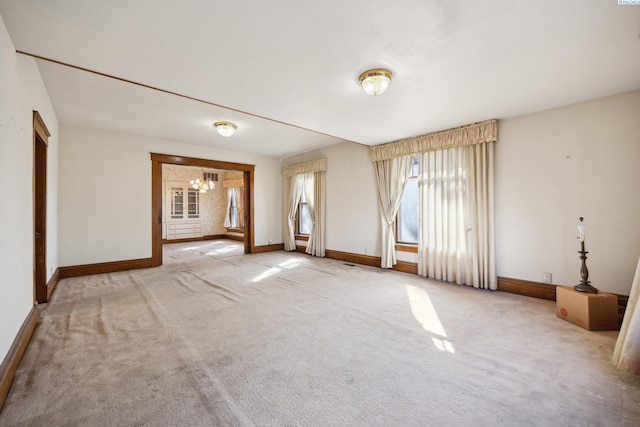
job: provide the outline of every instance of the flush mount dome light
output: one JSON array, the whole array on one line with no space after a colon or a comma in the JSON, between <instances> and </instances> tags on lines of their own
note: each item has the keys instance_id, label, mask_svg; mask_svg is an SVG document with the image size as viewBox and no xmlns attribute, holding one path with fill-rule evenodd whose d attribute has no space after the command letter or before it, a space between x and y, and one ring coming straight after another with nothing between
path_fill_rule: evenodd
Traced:
<instances>
[{"instance_id":1,"label":"flush mount dome light","mask_svg":"<svg viewBox=\"0 0 640 427\"><path fill-rule=\"evenodd\" d=\"M237 125L231 122L224 121L220 121L213 124L216 129L220 135L224 137L228 137L234 134L237 128Z\"/></svg>"},{"instance_id":2,"label":"flush mount dome light","mask_svg":"<svg viewBox=\"0 0 640 427\"><path fill-rule=\"evenodd\" d=\"M365 92L370 95L379 95L386 91L392 79L392 74L390 71L383 69L374 69L365 72L360 75L359 80Z\"/></svg>"}]
</instances>

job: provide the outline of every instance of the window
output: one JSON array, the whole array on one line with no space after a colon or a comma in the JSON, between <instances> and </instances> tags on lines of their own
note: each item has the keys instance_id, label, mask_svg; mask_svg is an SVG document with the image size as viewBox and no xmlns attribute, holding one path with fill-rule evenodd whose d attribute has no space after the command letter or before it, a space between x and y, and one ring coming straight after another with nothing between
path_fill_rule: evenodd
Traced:
<instances>
[{"instance_id":1,"label":"window","mask_svg":"<svg viewBox=\"0 0 640 427\"><path fill-rule=\"evenodd\" d=\"M307 204L306 196L303 184L302 191L300 201L298 206L297 225L297 234L304 235L310 235L312 228L312 223L308 205Z\"/></svg>"},{"instance_id":2,"label":"window","mask_svg":"<svg viewBox=\"0 0 640 427\"><path fill-rule=\"evenodd\" d=\"M218 173L204 172L203 173L204 182L210 182L208 181L217 182L219 181L219 177Z\"/></svg>"},{"instance_id":3,"label":"window","mask_svg":"<svg viewBox=\"0 0 640 427\"><path fill-rule=\"evenodd\" d=\"M229 210L229 216L230 228L234 228L236 229L240 228L239 213L238 202L237 197L238 199L238 193L237 189L233 188L231 192L231 196Z\"/></svg>"},{"instance_id":4,"label":"window","mask_svg":"<svg viewBox=\"0 0 640 427\"><path fill-rule=\"evenodd\" d=\"M400 243L417 244L419 231L418 222L418 209L419 204L418 187L418 173L419 169L418 156L414 156L412 162L412 169L411 176L407 182L396 219L396 241Z\"/></svg>"}]
</instances>

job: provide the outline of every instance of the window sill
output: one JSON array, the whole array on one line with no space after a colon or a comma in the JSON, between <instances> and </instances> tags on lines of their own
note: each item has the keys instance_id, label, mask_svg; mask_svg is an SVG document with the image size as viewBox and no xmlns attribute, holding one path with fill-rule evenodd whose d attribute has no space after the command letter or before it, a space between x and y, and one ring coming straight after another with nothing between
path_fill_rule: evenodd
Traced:
<instances>
[{"instance_id":1,"label":"window sill","mask_svg":"<svg viewBox=\"0 0 640 427\"><path fill-rule=\"evenodd\" d=\"M244 229L230 228L226 228L227 232L233 232L244 233Z\"/></svg>"},{"instance_id":2,"label":"window sill","mask_svg":"<svg viewBox=\"0 0 640 427\"><path fill-rule=\"evenodd\" d=\"M307 235L295 235L295 240L306 241L310 240L309 239L309 236Z\"/></svg>"},{"instance_id":3,"label":"window sill","mask_svg":"<svg viewBox=\"0 0 640 427\"><path fill-rule=\"evenodd\" d=\"M401 244L396 244L395 247L396 251L418 253L418 249L417 245L400 243Z\"/></svg>"}]
</instances>

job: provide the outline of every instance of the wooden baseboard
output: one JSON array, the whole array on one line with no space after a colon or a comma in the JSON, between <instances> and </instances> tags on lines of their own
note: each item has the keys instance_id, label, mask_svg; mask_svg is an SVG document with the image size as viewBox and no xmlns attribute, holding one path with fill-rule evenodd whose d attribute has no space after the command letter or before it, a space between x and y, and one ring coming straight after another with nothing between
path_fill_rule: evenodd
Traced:
<instances>
[{"instance_id":1,"label":"wooden baseboard","mask_svg":"<svg viewBox=\"0 0 640 427\"><path fill-rule=\"evenodd\" d=\"M47 289L47 302L49 302L50 301L54 291L60 279L60 270L61 269L57 268L52 276L47 283L46 287Z\"/></svg>"},{"instance_id":2,"label":"wooden baseboard","mask_svg":"<svg viewBox=\"0 0 640 427\"><path fill-rule=\"evenodd\" d=\"M417 275L418 273L417 263L406 262L404 261L398 261L397 264L392 267L393 270L406 273Z\"/></svg>"},{"instance_id":3,"label":"wooden baseboard","mask_svg":"<svg viewBox=\"0 0 640 427\"><path fill-rule=\"evenodd\" d=\"M0 367L0 410L1 410L8 394L16 372L21 362L28 345L39 322L39 314L37 304L35 304L27 316Z\"/></svg>"},{"instance_id":4,"label":"wooden baseboard","mask_svg":"<svg viewBox=\"0 0 640 427\"><path fill-rule=\"evenodd\" d=\"M226 235L222 234L219 234L215 235L207 235L200 237L191 238L177 239L173 239L169 240L164 238L161 240L162 244L178 243L191 242L201 241L214 240L219 239L228 238Z\"/></svg>"},{"instance_id":5,"label":"wooden baseboard","mask_svg":"<svg viewBox=\"0 0 640 427\"><path fill-rule=\"evenodd\" d=\"M244 236L229 234L225 234L224 233L223 238L236 241L244 241ZM256 248L258 248L257 246Z\"/></svg>"},{"instance_id":6,"label":"wooden baseboard","mask_svg":"<svg viewBox=\"0 0 640 427\"><path fill-rule=\"evenodd\" d=\"M258 246L255 247L255 249L254 253L262 253L267 252L284 250L284 246L283 242L278 244L273 244Z\"/></svg>"},{"instance_id":7,"label":"wooden baseboard","mask_svg":"<svg viewBox=\"0 0 640 427\"><path fill-rule=\"evenodd\" d=\"M545 283L536 282L519 279L503 277L498 277L498 290L500 291L549 300L555 301L556 297L556 285Z\"/></svg>"},{"instance_id":8,"label":"wooden baseboard","mask_svg":"<svg viewBox=\"0 0 640 427\"><path fill-rule=\"evenodd\" d=\"M371 256L345 252L333 250L325 250L325 257L332 259L376 267L380 267L381 260L380 257Z\"/></svg>"},{"instance_id":9,"label":"wooden baseboard","mask_svg":"<svg viewBox=\"0 0 640 427\"><path fill-rule=\"evenodd\" d=\"M98 274L111 273L115 272L153 267L152 258L146 258L142 259L137 259L120 261L71 266L59 267L60 274L60 278L66 278Z\"/></svg>"}]
</instances>

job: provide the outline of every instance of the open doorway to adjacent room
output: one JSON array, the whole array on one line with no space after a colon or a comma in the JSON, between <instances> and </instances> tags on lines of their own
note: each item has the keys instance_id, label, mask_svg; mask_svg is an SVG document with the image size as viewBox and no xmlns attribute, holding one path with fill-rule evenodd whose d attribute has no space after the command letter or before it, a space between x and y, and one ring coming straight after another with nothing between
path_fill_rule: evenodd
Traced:
<instances>
[{"instance_id":1,"label":"open doorway to adjacent room","mask_svg":"<svg viewBox=\"0 0 640 427\"><path fill-rule=\"evenodd\" d=\"M244 253L255 253L254 232L253 191L254 165L234 163L159 154L152 153L152 260L154 266L162 265L163 243L169 243L219 239L223 238L244 242Z\"/></svg>"}]
</instances>

